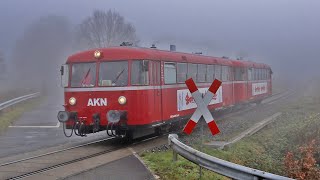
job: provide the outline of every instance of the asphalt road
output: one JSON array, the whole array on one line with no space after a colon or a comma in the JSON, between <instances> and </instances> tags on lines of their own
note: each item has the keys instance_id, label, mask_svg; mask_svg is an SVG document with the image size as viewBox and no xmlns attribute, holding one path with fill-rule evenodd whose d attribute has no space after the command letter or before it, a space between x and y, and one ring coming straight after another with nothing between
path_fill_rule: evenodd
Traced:
<instances>
[{"instance_id":1,"label":"asphalt road","mask_svg":"<svg viewBox=\"0 0 320 180\"><path fill-rule=\"evenodd\" d=\"M153 180L154 178L153 176L143 164L141 164L139 160L133 155L126 157L112 162L91 170L84 172L78 174L71 177L65 178L67 180L85 180L89 179L94 180L98 180L102 179L107 180Z\"/></svg>"},{"instance_id":2,"label":"asphalt road","mask_svg":"<svg viewBox=\"0 0 320 180\"><path fill-rule=\"evenodd\" d=\"M28 112L24 112L20 118L16 120L12 126L8 128L5 132L0 135L0 158L22 153L38 150L38 149L56 146L63 144L75 144L108 137L106 133L103 132L87 136L89 137L83 137L73 136L70 138L65 137L62 130L62 125L58 124L57 117L57 113L59 110L63 110L62 104L63 100L62 97L59 98L52 96L44 100L39 107L33 110Z\"/></svg>"},{"instance_id":3,"label":"asphalt road","mask_svg":"<svg viewBox=\"0 0 320 180\"><path fill-rule=\"evenodd\" d=\"M43 148L54 147L64 144L77 144L108 137L105 132L98 133L84 138L75 136L69 138L65 137L62 131L62 126L57 127L57 121L56 116L58 111L64 109L61 105L63 99L52 96L46 100L37 108L29 112L25 112L13 125L13 126L0 136L0 158L3 158L17 154L35 151ZM133 156L130 156L104 165L92 170L84 172L72 177L68 179L111 179L151 179L153 178L148 170ZM270 104L270 102L252 110L251 113L242 113L230 116L221 121L217 121L220 129L220 126L224 133L218 139L228 136L235 132L229 132L233 129L244 129L255 121L246 122L251 119L259 121L279 110L283 106L294 101L295 99L295 94L283 99L278 99ZM241 126L238 124L232 122L239 122L239 120L243 122ZM237 126L233 128L230 126Z\"/></svg>"}]
</instances>

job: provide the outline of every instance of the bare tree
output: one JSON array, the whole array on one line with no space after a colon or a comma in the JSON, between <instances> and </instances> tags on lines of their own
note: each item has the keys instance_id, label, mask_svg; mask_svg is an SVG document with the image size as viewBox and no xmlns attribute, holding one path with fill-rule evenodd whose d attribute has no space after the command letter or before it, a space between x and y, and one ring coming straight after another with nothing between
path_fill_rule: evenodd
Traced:
<instances>
[{"instance_id":1,"label":"bare tree","mask_svg":"<svg viewBox=\"0 0 320 180\"><path fill-rule=\"evenodd\" d=\"M92 48L107 47L116 45L120 45L123 42L130 42L135 45L138 41L137 39L135 27L131 23L125 22L124 17L117 12L110 10L106 12L98 10L95 10L91 16L82 21L82 22L77 28L77 33L76 37L78 46L84 46L84 48Z\"/></svg>"}]
</instances>

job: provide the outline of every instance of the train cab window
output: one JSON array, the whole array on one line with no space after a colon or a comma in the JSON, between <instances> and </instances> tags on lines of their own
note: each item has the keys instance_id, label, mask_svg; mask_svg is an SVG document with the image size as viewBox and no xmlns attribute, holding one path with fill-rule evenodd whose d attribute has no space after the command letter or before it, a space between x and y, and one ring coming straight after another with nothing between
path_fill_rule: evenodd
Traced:
<instances>
[{"instance_id":1,"label":"train cab window","mask_svg":"<svg viewBox=\"0 0 320 180\"><path fill-rule=\"evenodd\" d=\"M193 78L194 82L197 78L197 64L192 64L188 63L188 79L191 78Z\"/></svg>"},{"instance_id":2,"label":"train cab window","mask_svg":"<svg viewBox=\"0 0 320 180\"><path fill-rule=\"evenodd\" d=\"M212 83L214 79L214 65L207 65L206 78L206 82Z\"/></svg>"},{"instance_id":3,"label":"train cab window","mask_svg":"<svg viewBox=\"0 0 320 180\"><path fill-rule=\"evenodd\" d=\"M164 78L165 84L175 84L176 82L176 64L171 62L165 62L164 65Z\"/></svg>"},{"instance_id":4,"label":"train cab window","mask_svg":"<svg viewBox=\"0 0 320 180\"><path fill-rule=\"evenodd\" d=\"M215 77L213 78L220 80L221 80L221 65L215 65Z\"/></svg>"},{"instance_id":5,"label":"train cab window","mask_svg":"<svg viewBox=\"0 0 320 180\"><path fill-rule=\"evenodd\" d=\"M205 80L206 76L205 78L206 74L206 65L204 64L198 64L197 69L198 73L197 74L197 82L205 82L206 78Z\"/></svg>"},{"instance_id":6,"label":"train cab window","mask_svg":"<svg viewBox=\"0 0 320 180\"><path fill-rule=\"evenodd\" d=\"M119 61L115 62L104 62L100 63L99 74L99 81L98 85L101 86L127 86L128 84L128 61Z\"/></svg>"},{"instance_id":7,"label":"train cab window","mask_svg":"<svg viewBox=\"0 0 320 180\"><path fill-rule=\"evenodd\" d=\"M71 81L71 87L93 87L95 86L96 76L96 63L74 63L76 64L72 64Z\"/></svg>"},{"instance_id":8,"label":"train cab window","mask_svg":"<svg viewBox=\"0 0 320 180\"><path fill-rule=\"evenodd\" d=\"M186 81L187 77L187 63L177 63L177 82L180 83L184 83Z\"/></svg>"},{"instance_id":9,"label":"train cab window","mask_svg":"<svg viewBox=\"0 0 320 180\"><path fill-rule=\"evenodd\" d=\"M149 83L149 72L148 74L149 68L149 61L145 60L138 60L136 61L132 61L131 74L131 84L134 85L148 85Z\"/></svg>"}]
</instances>

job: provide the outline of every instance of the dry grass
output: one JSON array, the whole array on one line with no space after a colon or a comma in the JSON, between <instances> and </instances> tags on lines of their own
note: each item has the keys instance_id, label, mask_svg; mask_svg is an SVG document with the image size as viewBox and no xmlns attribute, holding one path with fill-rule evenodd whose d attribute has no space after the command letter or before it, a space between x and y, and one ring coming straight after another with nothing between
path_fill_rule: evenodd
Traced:
<instances>
[{"instance_id":1,"label":"dry grass","mask_svg":"<svg viewBox=\"0 0 320 180\"><path fill-rule=\"evenodd\" d=\"M11 124L23 114L23 112L29 111L38 106L39 106L43 99L42 97L38 97L36 98L27 100L16 105L8 108L2 111L0 111L0 133L1 133L7 129Z\"/></svg>"}]
</instances>

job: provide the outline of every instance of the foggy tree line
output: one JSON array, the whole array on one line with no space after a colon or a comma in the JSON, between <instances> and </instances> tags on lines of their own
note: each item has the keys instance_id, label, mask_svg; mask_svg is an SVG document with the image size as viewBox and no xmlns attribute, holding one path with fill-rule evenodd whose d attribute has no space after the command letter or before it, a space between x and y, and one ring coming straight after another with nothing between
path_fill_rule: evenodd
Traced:
<instances>
[{"instance_id":1,"label":"foggy tree line","mask_svg":"<svg viewBox=\"0 0 320 180\"><path fill-rule=\"evenodd\" d=\"M79 24L75 26L65 17L51 15L37 19L26 28L22 36L17 41L13 50L11 62L13 66L10 76L16 87L33 87L38 89L44 87L48 88L59 87L59 69L61 64L65 62L67 57L74 52L87 49L114 46L119 46L121 42L126 41L132 42L135 44L138 42L135 28L131 23L126 22L124 17L117 12L109 10L105 12L106 11L95 10L93 14L86 18Z\"/></svg>"}]
</instances>

